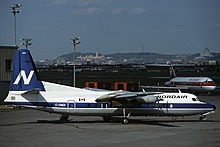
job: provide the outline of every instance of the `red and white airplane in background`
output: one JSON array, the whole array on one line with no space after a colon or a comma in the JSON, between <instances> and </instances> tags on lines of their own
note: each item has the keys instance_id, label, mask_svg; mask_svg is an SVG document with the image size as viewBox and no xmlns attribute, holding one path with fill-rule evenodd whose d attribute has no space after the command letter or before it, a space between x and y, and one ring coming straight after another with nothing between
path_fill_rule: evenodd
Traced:
<instances>
[{"instance_id":1,"label":"red and white airplane in background","mask_svg":"<svg viewBox=\"0 0 220 147\"><path fill-rule=\"evenodd\" d=\"M214 81L210 78L206 77L177 77L173 68L173 66L170 66L170 80L164 83L166 86L173 87L183 87L188 90L195 92L202 93L209 93L215 90L216 89L216 85Z\"/></svg>"}]
</instances>

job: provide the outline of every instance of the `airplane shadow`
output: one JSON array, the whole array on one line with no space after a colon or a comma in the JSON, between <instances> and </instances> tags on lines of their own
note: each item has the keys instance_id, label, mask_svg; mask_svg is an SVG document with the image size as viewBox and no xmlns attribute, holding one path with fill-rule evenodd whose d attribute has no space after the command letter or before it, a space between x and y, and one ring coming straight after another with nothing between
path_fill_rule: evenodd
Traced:
<instances>
[{"instance_id":1,"label":"airplane shadow","mask_svg":"<svg viewBox=\"0 0 220 147\"><path fill-rule=\"evenodd\" d=\"M158 121L153 120L149 120L145 119L147 120L139 119L129 119L129 124L138 124L149 125L156 126L171 127L180 127L174 124L170 124L170 122ZM120 123L122 122L121 118L120 118L114 117L116 118L112 118L112 122L115 123Z\"/></svg>"},{"instance_id":2,"label":"airplane shadow","mask_svg":"<svg viewBox=\"0 0 220 147\"><path fill-rule=\"evenodd\" d=\"M179 123L181 122L186 123L203 123L212 122L216 122L218 121L209 120L205 120L207 121L202 122L198 120L174 120L176 121L168 120L148 120L150 119L146 120L136 120L138 119L132 120L133 119L129 120L129 123L132 124L143 124L157 126L172 127L181 127Z\"/></svg>"},{"instance_id":3,"label":"airplane shadow","mask_svg":"<svg viewBox=\"0 0 220 147\"><path fill-rule=\"evenodd\" d=\"M117 117L113 117L111 121L109 122L104 122L104 121L100 119L101 120L76 120L70 119L65 121L61 120L39 120L32 122L26 122L14 123L0 124L0 128L2 126L8 127L6 126L12 126L34 124L98 124L105 124L118 123L122 123L121 118ZM146 120L140 119L129 119L129 123L126 125L139 124L150 125L155 126L172 127L182 127L177 123L181 122L190 123L205 123L216 122L220 122L220 121L214 120L207 120L203 122L201 122L198 120L174 120L176 121L168 120L163 120L145 119Z\"/></svg>"},{"instance_id":4,"label":"airplane shadow","mask_svg":"<svg viewBox=\"0 0 220 147\"><path fill-rule=\"evenodd\" d=\"M70 119L68 120L37 120L36 124L37 123L42 123L57 124L63 124L74 123L72 124L77 123L105 123L101 120L97 120L89 121L90 120L86 121L88 120L84 121L78 121Z\"/></svg>"},{"instance_id":5,"label":"airplane shadow","mask_svg":"<svg viewBox=\"0 0 220 147\"><path fill-rule=\"evenodd\" d=\"M176 121L168 120L162 120L144 119L146 120L140 119L129 119L129 121L128 125L131 124L140 124L151 125L167 127L181 127L177 125L177 123L182 122L191 123L195 122L196 123L202 123L213 122L217 122L219 121L211 120L207 120L203 122L201 122L198 120L183 120L185 119L179 120L174 120ZM117 117L112 117L112 120L109 122L104 122L104 121L100 119L101 120L76 120L70 119L66 121L56 120L39 120L35 123L41 123L58 124L66 124L70 123L74 124L79 123L83 124L90 123L88 124L107 123L120 123L122 122L121 118Z\"/></svg>"},{"instance_id":6,"label":"airplane shadow","mask_svg":"<svg viewBox=\"0 0 220 147\"><path fill-rule=\"evenodd\" d=\"M39 120L36 122L34 123L40 123L45 124L43 123L50 124L96 124L98 123L103 124L120 123L122 122L120 118L114 118L109 122L105 122L102 120L87 121L87 120L82 121L70 120L65 121L57 120ZM167 124L171 122L167 122L153 121L137 120L129 119L129 123L126 125L133 124L140 124L151 125L167 127L179 127L179 126L172 124Z\"/></svg>"}]
</instances>

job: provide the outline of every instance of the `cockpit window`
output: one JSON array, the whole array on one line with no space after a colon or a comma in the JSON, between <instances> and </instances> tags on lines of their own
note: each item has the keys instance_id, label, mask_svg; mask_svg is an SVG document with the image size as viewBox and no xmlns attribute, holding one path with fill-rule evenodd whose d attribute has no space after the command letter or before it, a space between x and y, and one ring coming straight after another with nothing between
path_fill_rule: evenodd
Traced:
<instances>
[{"instance_id":1,"label":"cockpit window","mask_svg":"<svg viewBox=\"0 0 220 147\"><path fill-rule=\"evenodd\" d=\"M212 81L207 79L203 82L210 83L215 83Z\"/></svg>"},{"instance_id":2,"label":"cockpit window","mask_svg":"<svg viewBox=\"0 0 220 147\"><path fill-rule=\"evenodd\" d=\"M192 98L193 101L197 101L197 99L196 98Z\"/></svg>"}]
</instances>

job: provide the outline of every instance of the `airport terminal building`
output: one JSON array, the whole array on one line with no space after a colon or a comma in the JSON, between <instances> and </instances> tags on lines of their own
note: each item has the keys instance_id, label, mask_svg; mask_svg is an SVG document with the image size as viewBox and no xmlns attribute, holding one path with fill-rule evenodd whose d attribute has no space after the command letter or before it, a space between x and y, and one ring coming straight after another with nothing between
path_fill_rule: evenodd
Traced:
<instances>
[{"instance_id":1,"label":"airport terminal building","mask_svg":"<svg viewBox=\"0 0 220 147\"><path fill-rule=\"evenodd\" d=\"M0 95L0 104L3 104L3 101L6 97L8 93L9 89L10 82L11 78L12 68L13 67L12 65L13 61L14 53L17 48L16 46L0 46L0 88L1 86Z\"/></svg>"}]
</instances>

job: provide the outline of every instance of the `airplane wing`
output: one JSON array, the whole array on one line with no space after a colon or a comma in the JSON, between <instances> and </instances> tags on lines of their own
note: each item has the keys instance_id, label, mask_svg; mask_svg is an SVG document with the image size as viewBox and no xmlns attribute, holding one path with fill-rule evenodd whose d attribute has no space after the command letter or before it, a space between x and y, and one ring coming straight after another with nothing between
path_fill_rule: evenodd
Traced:
<instances>
[{"instance_id":1,"label":"airplane wing","mask_svg":"<svg viewBox=\"0 0 220 147\"><path fill-rule=\"evenodd\" d=\"M107 94L97 98L96 101L98 103L109 103L113 101L116 101L122 104L129 103L127 102L132 103L131 101L134 100L144 103L154 103L158 101L159 101L157 97L153 95L156 94L161 94L161 92L133 92L121 91L117 91L109 94Z\"/></svg>"}]
</instances>

